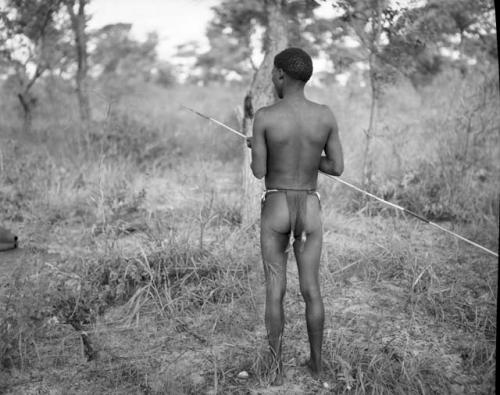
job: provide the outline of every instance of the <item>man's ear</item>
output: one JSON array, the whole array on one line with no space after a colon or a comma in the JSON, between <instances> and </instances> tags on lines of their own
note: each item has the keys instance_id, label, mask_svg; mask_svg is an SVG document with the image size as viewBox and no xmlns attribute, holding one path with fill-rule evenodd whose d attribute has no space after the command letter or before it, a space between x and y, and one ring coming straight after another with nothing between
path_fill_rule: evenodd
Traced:
<instances>
[{"instance_id":1,"label":"man's ear","mask_svg":"<svg viewBox=\"0 0 500 395\"><path fill-rule=\"evenodd\" d=\"M280 80L284 79L284 74L285 74L283 70L284 69L279 68L277 69L278 79Z\"/></svg>"}]
</instances>

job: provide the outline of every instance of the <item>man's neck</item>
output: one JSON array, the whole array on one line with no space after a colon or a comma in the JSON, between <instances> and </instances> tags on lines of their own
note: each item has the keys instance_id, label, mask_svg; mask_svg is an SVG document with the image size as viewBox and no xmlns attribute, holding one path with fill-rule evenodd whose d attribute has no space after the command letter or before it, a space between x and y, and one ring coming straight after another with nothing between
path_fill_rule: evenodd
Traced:
<instances>
[{"instance_id":1,"label":"man's neck","mask_svg":"<svg viewBox=\"0 0 500 395\"><path fill-rule=\"evenodd\" d=\"M305 84L301 83L292 83L294 84L289 84L283 87L283 99L290 100L303 100L305 99L304 88Z\"/></svg>"}]
</instances>

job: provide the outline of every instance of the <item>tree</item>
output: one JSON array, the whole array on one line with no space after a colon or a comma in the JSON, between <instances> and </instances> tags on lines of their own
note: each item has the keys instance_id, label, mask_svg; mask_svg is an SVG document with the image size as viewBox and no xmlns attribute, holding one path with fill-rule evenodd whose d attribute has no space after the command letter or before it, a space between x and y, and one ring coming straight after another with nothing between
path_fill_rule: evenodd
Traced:
<instances>
[{"instance_id":1,"label":"tree","mask_svg":"<svg viewBox=\"0 0 500 395\"><path fill-rule=\"evenodd\" d=\"M18 82L16 93L23 111L23 131L31 131L33 111L37 101L32 92L32 88L42 75L57 63L62 56L58 44L63 33L55 22L55 17L61 6L60 0L6 0L6 10L0 12L0 61L7 67L9 74L14 74Z\"/></svg>"},{"instance_id":2,"label":"tree","mask_svg":"<svg viewBox=\"0 0 500 395\"><path fill-rule=\"evenodd\" d=\"M175 69L171 64L165 61L157 61L155 68L155 76L154 81L160 86L166 88L174 85L177 81Z\"/></svg>"},{"instance_id":3,"label":"tree","mask_svg":"<svg viewBox=\"0 0 500 395\"><path fill-rule=\"evenodd\" d=\"M197 65L204 70L205 79L224 80L232 73L238 75L244 80L252 76L249 91L244 100L242 127L244 134L251 135L254 110L271 103L275 98L270 78L274 56L288 45L302 47L314 57L318 52L313 39L315 21L313 11L319 6L315 1L253 0L242 2L223 0L219 5L213 8L215 15L207 31L211 49L200 56ZM250 152L245 149L243 167L243 185L244 194L242 218L244 223L249 224L255 220L259 184L250 173ZM252 55L262 51L264 55L261 65L254 64Z\"/></svg>"},{"instance_id":4,"label":"tree","mask_svg":"<svg viewBox=\"0 0 500 395\"><path fill-rule=\"evenodd\" d=\"M372 175L372 157L371 152L373 136L375 132L376 112L380 98L385 75L380 55L384 45L385 31L391 24L397 12L389 6L389 0L371 0L367 1L355 0L346 0L333 5L340 13L331 23L332 32L331 36L333 40L330 46L341 50L334 51L333 55L336 61L344 66L361 61L367 64L367 69L370 92L370 108L368 125L364 131L365 137L363 151L362 182L365 186L371 183ZM360 45L354 48L344 48L337 43L344 40L346 36L355 37Z\"/></svg>"},{"instance_id":5,"label":"tree","mask_svg":"<svg viewBox=\"0 0 500 395\"><path fill-rule=\"evenodd\" d=\"M108 77L112 75L121 76L125 78L137 76L142 80L148 80L157 59L156 49L158 42L158 37L156 33L149 33L145 41L141 43L130 36L132 25L128 23L108 24L95 32L93 36L95 48L92 54L92 63L100 69L100 74L104 75Z\"/></svg>"},{"instance_id":6,"label":"tree","mask_svg":"<svg viewBox=\"0 0 500 395\"><path fill-rule=\"evenodd\" d=\"M441 70L445 63L459 68L463 72L475 61L497 61L497 51L495 37L496 33L493 4L486 0L472 2L464 0L449 0L437 1L433 0L422 6L402 9L389 28L384 29L387 35L387 42L379 56L385 63L389 64L409 79L417 91L421 85L431 81L433 77ZM446 57L442 54L443 50L457 54L455 58Z\"/></svg>"},{"instance_id":7,"label":"tree","mask_svg":"<svg viewBox=\"0 0 500 395\"><path fill-rule=\"evenodd\" d=\"M71 25L74 36L76 59L77 63L76 80L76 91L78 99L80 115L81 120L85 122L91 119L91 110L90 105L87 73L88 72L87 36L85 31L87 19L85 11L85 7L89 0L64 0L71 21Z\"/></svg>"},{"instance_id":8,"label":"tree","mask_svg":"<svg viewBox=\"0 0 500 395\"><path fill-rule=\"evenodd\" d=\"M237 76L236 78L245 79L252 71L258 69L252 60L251 47L249 43L242 45L240 41L234 38L232 35L222 34L212 26L207 29L207 35L210 45L210 50L198 56L195 66L201 70L200 77L204 84L210 81L225 82L232 76Z\"/></svg>"},{"instance_id":9,"label":"tree","mask_svg":"<svg viewBox=\"0 0 500 395\"><path fill-rule=\"evenodd\" d=\"M225 0L213 9L215 15L207 30L207 36L210 46L208 51L198 56L198 60L196 66L202 69L202 74L205 81L212 80L224 81L233 74L243 80L251 80L252 75L256 72L259 66L253 60L255 53L264 52L266 43L265 36L269 21L268 5L266 0L250 0L243 2L237 2L230 0ZM283 25L286 26L283 39L291 45L301 47L311 54L316 56L317 50L313 44L311 28L314 24L313 11L319 5L312 0L305 1L283 1L280 8L283 19Z\"/></svg>"},{"instance_id":10,"label":"tree","mask_svg":"<svg viewBox=\"0 0 500 395\"><path fill-rule=\"evenodd\" d=\"M315 38L315 45L329 54L337 69L350 69L354 65L362 64L366 66L366 78L370 91L370 112L368 124L365 130L362 183L366 185L371 183L372 173L372 162L371 147L377 126L376 111L380 104L385 85L396 82L401 77L408 78L417 91L421 85L429 83L441 70L444 64L448 64L459 67L464 72L474 60L486 56L496 60L497 54L495 42L494 12L492 2L488 0L473 2L466 0L430 0L424 3L408 1L404 8L386 0L343 0L335 2L331 2L338 15L332 19L319 19L310 28ZM443 56L443 49L460 54L455 58ZM352 38L358 42L358 46L346 45Z\"/></svg>"},{"instance_id":11,"label":"tree","mask_svg":"<svg viewBox=\"0 0 500 395\"><path fill-rule=\"evenodd\" d=\"M158 37L156 33L150 33L144 42L139 42L130 36L132 25L128 23L118 23L104 26L93 34L92 39L95 46L91 59L95 74L102 80L109 94L113 96L118 96L122 94L124 89L133 87L136 82L149 82L153 77L153 72L160 68L167 72L167 63L162 63L157 61L157 56L156 49L158 42Z\"/></svg>"},{"instance_id":12,"label":"tree","mask_svg":"<svg viewBox=\"0 0 500 395\"><path fill-rule=\"evenodd\" d=\"M250 136L252 132L254 111L269 104L276 99L275 93L270 80L271 72L273 68L273 61L276 54L287 46L287 22L283 11L285 6L283 0L266 0L265 4L267 13L267 24L264 47L265 51L264 58L259 68L255 73L249 91L244 100L244 106L242 126L242 130L244 134ZM252 223L256 220L257 214L255 209L258 205L258 195L259 185L256 181L250 171L251 155L250 151L245 147L244 151L243 172L243 190L244 194L243 199L242 223L247 225Z\"/></svg>"}]
</instances>

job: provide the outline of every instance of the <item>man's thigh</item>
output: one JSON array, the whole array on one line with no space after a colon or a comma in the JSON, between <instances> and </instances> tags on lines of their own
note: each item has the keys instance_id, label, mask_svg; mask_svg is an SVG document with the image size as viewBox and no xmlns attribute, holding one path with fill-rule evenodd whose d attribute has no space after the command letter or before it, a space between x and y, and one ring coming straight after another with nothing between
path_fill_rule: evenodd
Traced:
<instances>
[{"instance_id":1,"label":"man's thigh","mask_svg":"<svg viewBox=\"0 0 500 395\"><path fill-rule=\"evenodd\" d=\"M285 194L280 193L269 194L262 206L261 217L261 250L266 278L266 282L272 278L285 280L286 266L287 257L286 248L288 244L289 238L290 227L288 211Z\"/></svg>"},{"instance_id":2,"label":"man's thigh","mask_svg":"<svg viewBox=\"0 0 500 395\"><path fill-rule=\"evenodd\" d=\"M297 241L294 246L294 251L298 267L299 279L302 287L306 287L317 286L320 260L322 247L322 239L323 235L320 204L316 196L312 195L308 197L307 205L307 217L305 220L305 228L307 236L305 243L302 247Z\"/></svg>"}]
</instances>

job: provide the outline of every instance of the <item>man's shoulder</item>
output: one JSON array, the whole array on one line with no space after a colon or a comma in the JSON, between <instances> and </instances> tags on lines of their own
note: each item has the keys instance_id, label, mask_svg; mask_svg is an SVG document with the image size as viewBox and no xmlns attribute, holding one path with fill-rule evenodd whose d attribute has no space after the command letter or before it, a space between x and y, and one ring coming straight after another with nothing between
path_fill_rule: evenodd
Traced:
<instances>
[{"instance_id":1,"label":"man's shoulder","mask_svg":"<svg viewBox=\"0 0 500 395\"><path fill-rule=\"evenodd\" d=\"M322 122L329 124L336 122L335 117L331 109L328 105L323 104L312 101L309 101L309 113Z\"/></svg>"},{"instance_id":2,"label":"man's shoulder","mask_svg":"<svg viewBox=\"0 0 500 395\"><path fill-rule=\"evenodd\" d=\"M277 102L260 108L259 109L256 114L260 114L263 115L272 113L278 110L280 106L280 104L281 103Z\"/></svg>"},{"instance_id":3,"label":"man's shoulder","mask_svg":"<svg viewBox=\"0 0 500 395\"><path fill-rule=\"evenodd\" d=\"M308 112L312 112L323 119L328 121L333 119L334 121L335 118L332 111L329 106L323 104L308 100L305 105L302 109ZM270 105L261 107L256 113L255 116L262 120L269 119L273 118L274 115L278 116L284 112L289 111L290 110L283 106L283 102L277 102Z\"/></svg>"},{"instance_id":4,"label":"man's shoulder","mask_svg":"<svg viewBox=\"0 0 500 395\"><path fill-rule=\"evenodd\" d=\"M333 113L331 109L328 105L324 104L323 104L309 100L310 105L313 109L326 115L333 115Z\"/></svg>"},{"instance_id":5,"label":"man's shoulder","mask_svg":"<svg viewBox=\"0 0 500 395\"><path fill-rule=\"evenodd\" d=\"M279 103L273 103L273 104L259 108L256 113L254 118L263 121L272 119L274 115L280 112L280 107Z\"/></svg>"}]
</instances>

